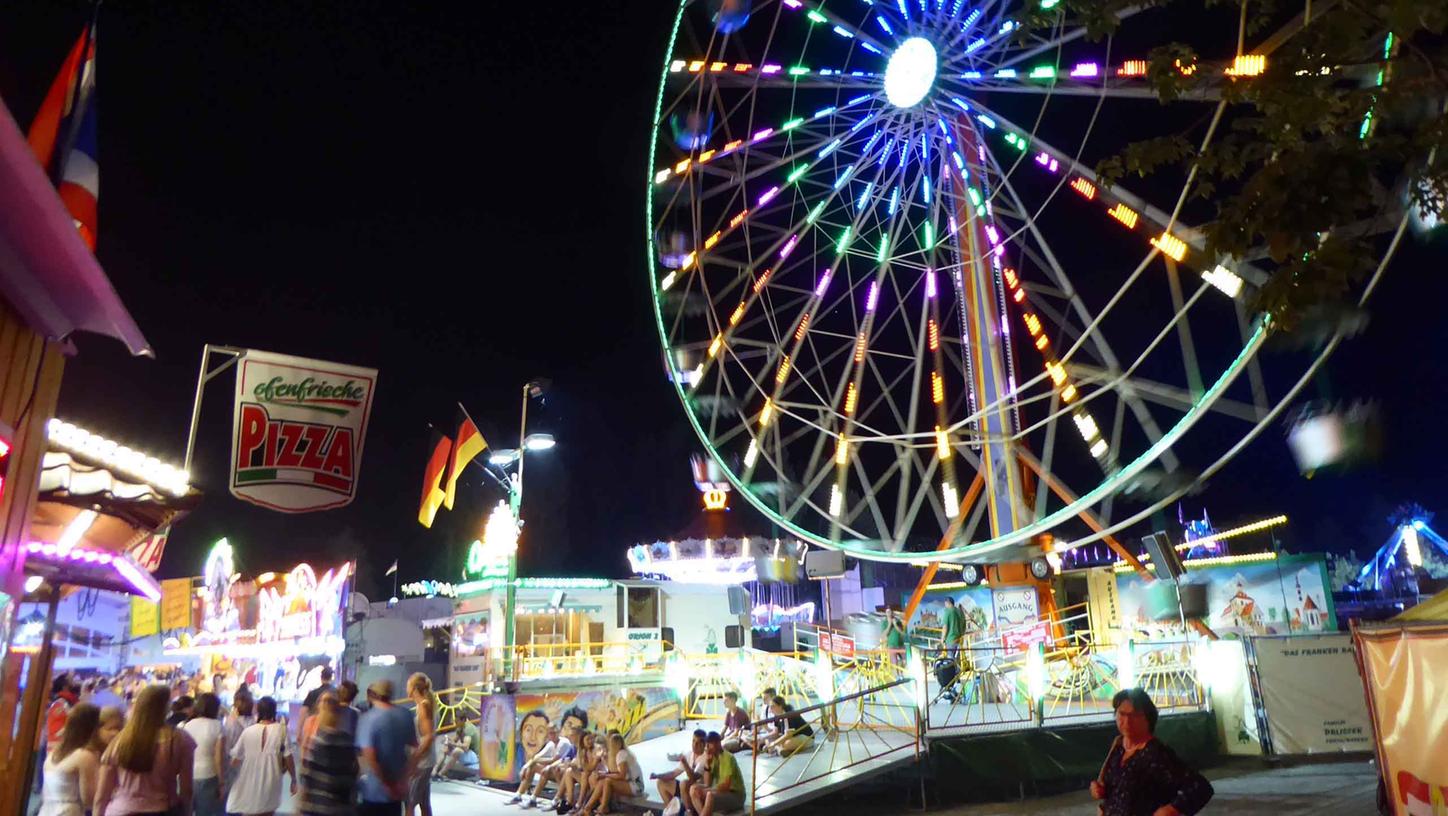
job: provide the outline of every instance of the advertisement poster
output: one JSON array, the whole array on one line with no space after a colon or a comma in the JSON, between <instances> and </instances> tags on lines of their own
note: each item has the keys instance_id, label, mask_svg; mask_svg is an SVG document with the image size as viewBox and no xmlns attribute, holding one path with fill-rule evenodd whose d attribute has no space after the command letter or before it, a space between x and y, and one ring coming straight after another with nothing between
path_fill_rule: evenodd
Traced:
<instances>
[{"instance_id":1,"label":"advertisement poster","mask_svg":"<svg viewBox=\"0 0 1448 816\"><path fill-rule=\"evenodd\" d=\"M551 692L543 694L488 695L484 701L482 776L488 779L507 782L515 781L523 763L544 745L549 725L557 725L566 731L575 728L599 731L619 730L630 744L671 734L678 730L682 712L677 693L667 686L642 688L598 689L576 692ZM505 765L502 761L507 755L496 736L507 714L511 714L515 741L508 745L512 760ZM492 713L489 706L498 705L503 697L512 710Z\"/></svg>"},{"instance_id":2,"label":"advertisement poster","mask_svg":"<svg viewBox=\"0 0 1448 816\"><path fill-rule=\"evenodd\" d=\"M346 506L354 499L377 376L377 370L250 350L239 359L236 383L230 490L239 499L280 512L302 513Z\"/></svg>"},{"instance_id":3,"label":"advertisement poster","mask_svg":"<svg viewBox=\"0 0 1448 816\"><path fill-rule=\"evenodd\" d=\"M1413 626L1409 625L1356 630L1357 644L1361 651L1365 685L1371 698L1371 715L1376 734L1378 754L1392 807L1399 816L1438 815L1448 813L1448 762L1444 762L1443 735L1448 732L1447 678L1442 667L1448 664L1448 625Z\"/></svg>"},{"instance_id":4,"label":"advertisement poster","mask_svg":"<svg viewBox=\"0 0 1448 816\"><path fill-rule=\"evenodd\" d=\"M1207 588L1207 625L1221 637L1235 637L1336 631L1337 627L1323 555L1284 556L1271 560L1223 565L1187 570L1187 583L1204 583ZM1146 583L1134 572L1117 575L1122 625L1134 637L1168 637L1181 630L1179 622L1153 622L1147 612Z\"/></svg>"},{"instance_id":5,"label":"advertisement poster","mask_svg":"<svg viewBox=\"0 0 1448 816\"><path fill-rule=\"evenodd\" d=\"M1263 706L1265 711L1273 753L1278 755L1371 750L1371 730L1350 636L1344 633L1332 635L1252 638L1251 644L1255 653Z\"/></svg>"},{"instance_id":6,"label":"advertisement poster","mask_svg":"<svg viewBox=\"0 0 1448 816\"><path fill-rule=\"evenodd\" d=\"M1199 646L1208 650L1207 656L1198 667L1199 673L1208 674L1203 679L1209 694L1212 708L1217 714L1215 718L1220 743L1228 755L1260 756L1263 752L1243 640L1223 640L1205 641Z\"/></svg>"},{"instance_id":7,"label":"advertisement poster","mask_svg":"<svg viewBox=\"0 0 1448 816\"><path fill-rule=\"evenodd\" d=\"M143 597L131 596L130 601L130 639L134 640L159 633L160 605Z\"/></svg>"},{"instance_id":8,"label":"advertisement poster","mask_svg":"<svg viewBox=\"0 0 1448 816\"><path fill-rule=\"evenodd\" d=\"M160 627L162 631L170 631L192 628L191 578L181 578L179 579L167 579L160 582L162 595L160 605Z\"/></svg>"}]
</instances>

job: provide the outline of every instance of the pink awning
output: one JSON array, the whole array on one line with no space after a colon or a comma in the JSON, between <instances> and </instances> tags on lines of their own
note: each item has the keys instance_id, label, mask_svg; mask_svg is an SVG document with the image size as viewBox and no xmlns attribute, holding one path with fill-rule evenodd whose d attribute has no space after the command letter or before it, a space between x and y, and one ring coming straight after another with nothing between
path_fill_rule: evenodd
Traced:
<instances>
[{"instance_id":1,"label":"pink awning","mask_svg":"<svg viewBox=\"0 0 1448 816\"><path fill-rule=\"evenodd\" d=\"M154 356L152 350L97 261L76 230L73 221L33 154L8 109L0 102L0 293L32 328L50 339L65 340L77 331L97 333L122 341L134 355Z\"/></svg>"}]
</instances>

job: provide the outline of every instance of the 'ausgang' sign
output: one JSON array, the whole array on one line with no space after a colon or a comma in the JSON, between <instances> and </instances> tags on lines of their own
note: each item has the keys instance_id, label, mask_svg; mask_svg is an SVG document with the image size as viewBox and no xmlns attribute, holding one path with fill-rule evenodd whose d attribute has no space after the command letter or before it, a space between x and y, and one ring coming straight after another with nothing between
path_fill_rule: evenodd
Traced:
<instances>
[{"instance_id":1,"label":"'ausgang' sign","mask_svg":"<svg viewBox=\"0 0 1448 816\"><path fill-rule=\"evenodd\" d=\"M362 452L377 376L376 370L257 351L247 351L238 363L232 451L231 493L240 499L281 512L298 513L334 508L348 505L355 497Z\"/></svg>"}]
</instances>

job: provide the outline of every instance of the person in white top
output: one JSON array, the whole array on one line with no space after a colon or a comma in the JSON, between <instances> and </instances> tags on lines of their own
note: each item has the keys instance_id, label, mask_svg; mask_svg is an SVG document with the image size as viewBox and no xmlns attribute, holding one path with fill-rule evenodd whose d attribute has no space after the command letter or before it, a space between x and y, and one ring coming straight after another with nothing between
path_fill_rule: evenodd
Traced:
<instances>
[{"instance_id":1,"label":"person in white top","mask_svg":"<svg viewBox=\"0 0 1448 816\"><path fill-rule=\"evenodd\" d=\"M687 805L690 801L688 790L693 781L707 773L709 765L705 742L707 734L703 729L696 729L693 734L689 753L669 756L679 762L677 768L665 773L651 773L649 778L657 781L657 789L664 805L664 814L678 813L679 808ZM677 797L681 805L671 807L671 803Z\"/></svg>"},{"instance_id":2,"label":"person in white top","mask_svg":"<svg viewBox=\"0 0 1448 816\"><path fill-rule=\"evenodd\" d=\"M229 758L244 731L256 723L253 698L248 690L243 686L234 693L232 707L222 724L222 729L224 744L224 757ZM222 772L224 779L223 788L230 788L236 777L236 767L228 762L224 762Z\"/></svg>"},{"instance_id":3,"label":"person in white top","mask_svg":"<svg viewBox=\"0 0 1448 816\"><path fill-rule=\"evenodd\" d=\"M283 772L291 776L290 793L295 796L297 789L297 775L286 727L276 722L276 703L271 697L262 697L256 704L257 722L245 730L231 752L232 763L239 766L239 773L226 801L226 813L257 816L273 814L281 804Z\"/></svg>"},{"instance_id":4,"label":"person in white top","mask_svg":"<svg viewBox=\"0 0 1448 816\"><path fill-rule=\"evenodd\" d=\"M58 743L45 759L41 805L37 816L84 816L91 811L98 777L99 757L89 748L99 725L99 709L88 703L79 703L70 710Z\"/></svg>"},{"instance_id":5,"label":"person in white top","mask_svg":"<svg viewBox=\"0 0 1448 816\"><path fill-rule=\"evenodd\" d=\"M193 717L181 726L197 744L193 759L193 816L222 816L223 789L221 782L221 773L224 768L225 740L221 723L218 718L220 711L220 700L214 693L203 693L196 698Z\"/></svg>"},{"instance_id":6,"label":"person in white top","mask_svg":"<svg viewBox=\"0 0 1448 816\"><path fill-rule=\"evenodd\" d=\"M517 804L521 802L525 793L532 784L534 776L553 763L558 751L559 730L556 725L548 724L547 729L547 736L544 745L524 765L520 774L521 778L519 786L514 796L508 800L506 804ZM524 725L520 727L520 731L527 727L527 716L524 717Z\"/></svg>"},{"instance_id":7,"label":"person in white top","mask_svg":"<svg viewBox=\"0 0 1448 816\"><path fill-rule=\"evenodd\" d=\"M589 801L580 812L580 816L608 816L611 802L614 797L640 797L643 792L642 772L636 758L627 748L623 736L615 733L610 738L610 758L608 771L600 775Z\"/></svg>"}]
</instances>

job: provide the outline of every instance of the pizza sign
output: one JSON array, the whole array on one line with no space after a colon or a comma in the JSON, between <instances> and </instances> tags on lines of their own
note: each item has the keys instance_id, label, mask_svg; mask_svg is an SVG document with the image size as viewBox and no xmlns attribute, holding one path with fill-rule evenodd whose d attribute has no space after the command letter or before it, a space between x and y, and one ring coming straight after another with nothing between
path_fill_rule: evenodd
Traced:
<instances>
[{"instance_id":1,"label":"pizza sign","mask_svg":"<svg viewBox=\"0 0 1448 816\"><path fill-rule=\"evenodd\" d=\"M231 493L240 499L281 512L300 513L346 506L355 498L364 440L377 378L377 370L256 351L246 351L238 365L232 452Z\"/></svg>"}]
</instances>

